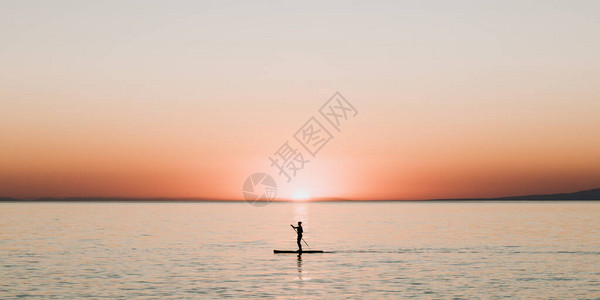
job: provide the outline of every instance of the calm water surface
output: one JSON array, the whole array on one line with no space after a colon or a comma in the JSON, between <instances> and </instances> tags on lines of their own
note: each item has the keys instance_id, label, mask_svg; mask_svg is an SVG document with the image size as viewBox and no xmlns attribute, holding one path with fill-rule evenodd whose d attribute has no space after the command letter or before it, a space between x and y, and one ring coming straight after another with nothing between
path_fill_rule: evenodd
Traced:
<instances>
[{"instance_id":1,"label":"calm water surface","mask_svg":"<svg viewBox=\"0 0 600 300\"><path fill-rule=\"evenodd\" d=\"M600 202L442 203L276 203L260 209L244 203L0 203L0 298L32 297L55 298L148 298L347 298L502 298L600 298ZM313 249L322 249L333 253L296 255L274 255L272 249L295 249L295 234L289 223L304 221L305 239Z\"/></svg>"}]
</instances>

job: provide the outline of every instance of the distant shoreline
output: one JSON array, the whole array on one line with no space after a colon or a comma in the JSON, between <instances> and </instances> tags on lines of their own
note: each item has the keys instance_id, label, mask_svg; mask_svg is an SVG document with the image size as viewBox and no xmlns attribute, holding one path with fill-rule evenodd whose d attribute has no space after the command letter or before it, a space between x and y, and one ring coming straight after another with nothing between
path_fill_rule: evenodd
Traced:
<instances>
[{"instance_id":1,"label":"distant shoreline","mask_svg":"<svg viewBox=\"0 0 600 300\"><path fill-rule=\"evenodd\" d=\"M487 202L540 201L600 201L600 188L581 191L570 193L546 194L534 195L516 196L485 198L468 198L462 199L458 198L444 199L425 199L421 200L407 199L388 199L366 200L358 200L335 198L322 198L312 199L305 202ZM209 203L238 202L245 202L245 200L221 199L193 198L139 198L117 197L74 197L56 198L46 197L34 199L22 199L6 197L0 197L0 202L92 202L141 202L152 203L167 202L171 203L176 202L205 202ZM270 201L258 201L261 202L297 202L297 200L285 199L279 199Z\"/></svg>"}]
</instances>

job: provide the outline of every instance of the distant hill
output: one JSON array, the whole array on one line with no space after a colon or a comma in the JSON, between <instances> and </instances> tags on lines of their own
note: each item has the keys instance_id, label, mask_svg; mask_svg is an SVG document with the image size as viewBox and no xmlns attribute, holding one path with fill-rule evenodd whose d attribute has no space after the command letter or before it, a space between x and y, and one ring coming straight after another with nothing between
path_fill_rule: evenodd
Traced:
<instances>
[{"instance_id":1,"label":"distant hill","mask_svg":"<svg viewBox=\"0 0 600 300\"><path fill-rule=\"evenodd\" d=\"M545 194L535 195L513 196L507 197L485 198L481 198L465 199L463 200L537 200L541 201L556 200L600 200L600 188L594 189L581 191L569 193Z\"/></svg>"}]
</instances>

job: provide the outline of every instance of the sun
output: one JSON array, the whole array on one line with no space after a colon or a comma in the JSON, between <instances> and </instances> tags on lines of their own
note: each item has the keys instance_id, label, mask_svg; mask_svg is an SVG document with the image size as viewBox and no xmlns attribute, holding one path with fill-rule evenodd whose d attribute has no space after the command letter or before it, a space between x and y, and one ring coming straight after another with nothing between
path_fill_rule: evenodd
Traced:
<instances>
[{"instance_id":1,"label":"sun","mask_svg":"<svg viewBox=\"0 0 600 300\"><path fill-rule=\"evenodd\" d=\"M306 200L310 199L310 197L309 193L303 190L299 190L295 192L294 193L292 197L293 200Z\"/></svg>"}]
</instances>

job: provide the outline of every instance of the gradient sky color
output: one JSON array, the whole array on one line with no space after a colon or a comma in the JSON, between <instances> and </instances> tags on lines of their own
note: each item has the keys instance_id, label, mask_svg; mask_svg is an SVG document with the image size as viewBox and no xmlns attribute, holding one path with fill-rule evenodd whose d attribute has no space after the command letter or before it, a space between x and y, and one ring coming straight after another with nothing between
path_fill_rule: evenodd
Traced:
<instances>
[{"instance_id":1,"label":"gradient sky color","mask_svg":"<svg viewBox=\"0 0 600 300\"><path fill-rule=\"evenodd\" d=\"M335 197L357 199L414 199L493 196L572 191L600 187L600 1L409 1L310 2L138 1L0 1L0 195L29 198L48 196L191 197L241 199L240 189L245 178L253 172L270 172L279 181L279 197L287 198L302 190L314 197ZM340 91L360 112L289 185L269 164L268 158L336 91Z\"/></svg>"}]
</instances>

